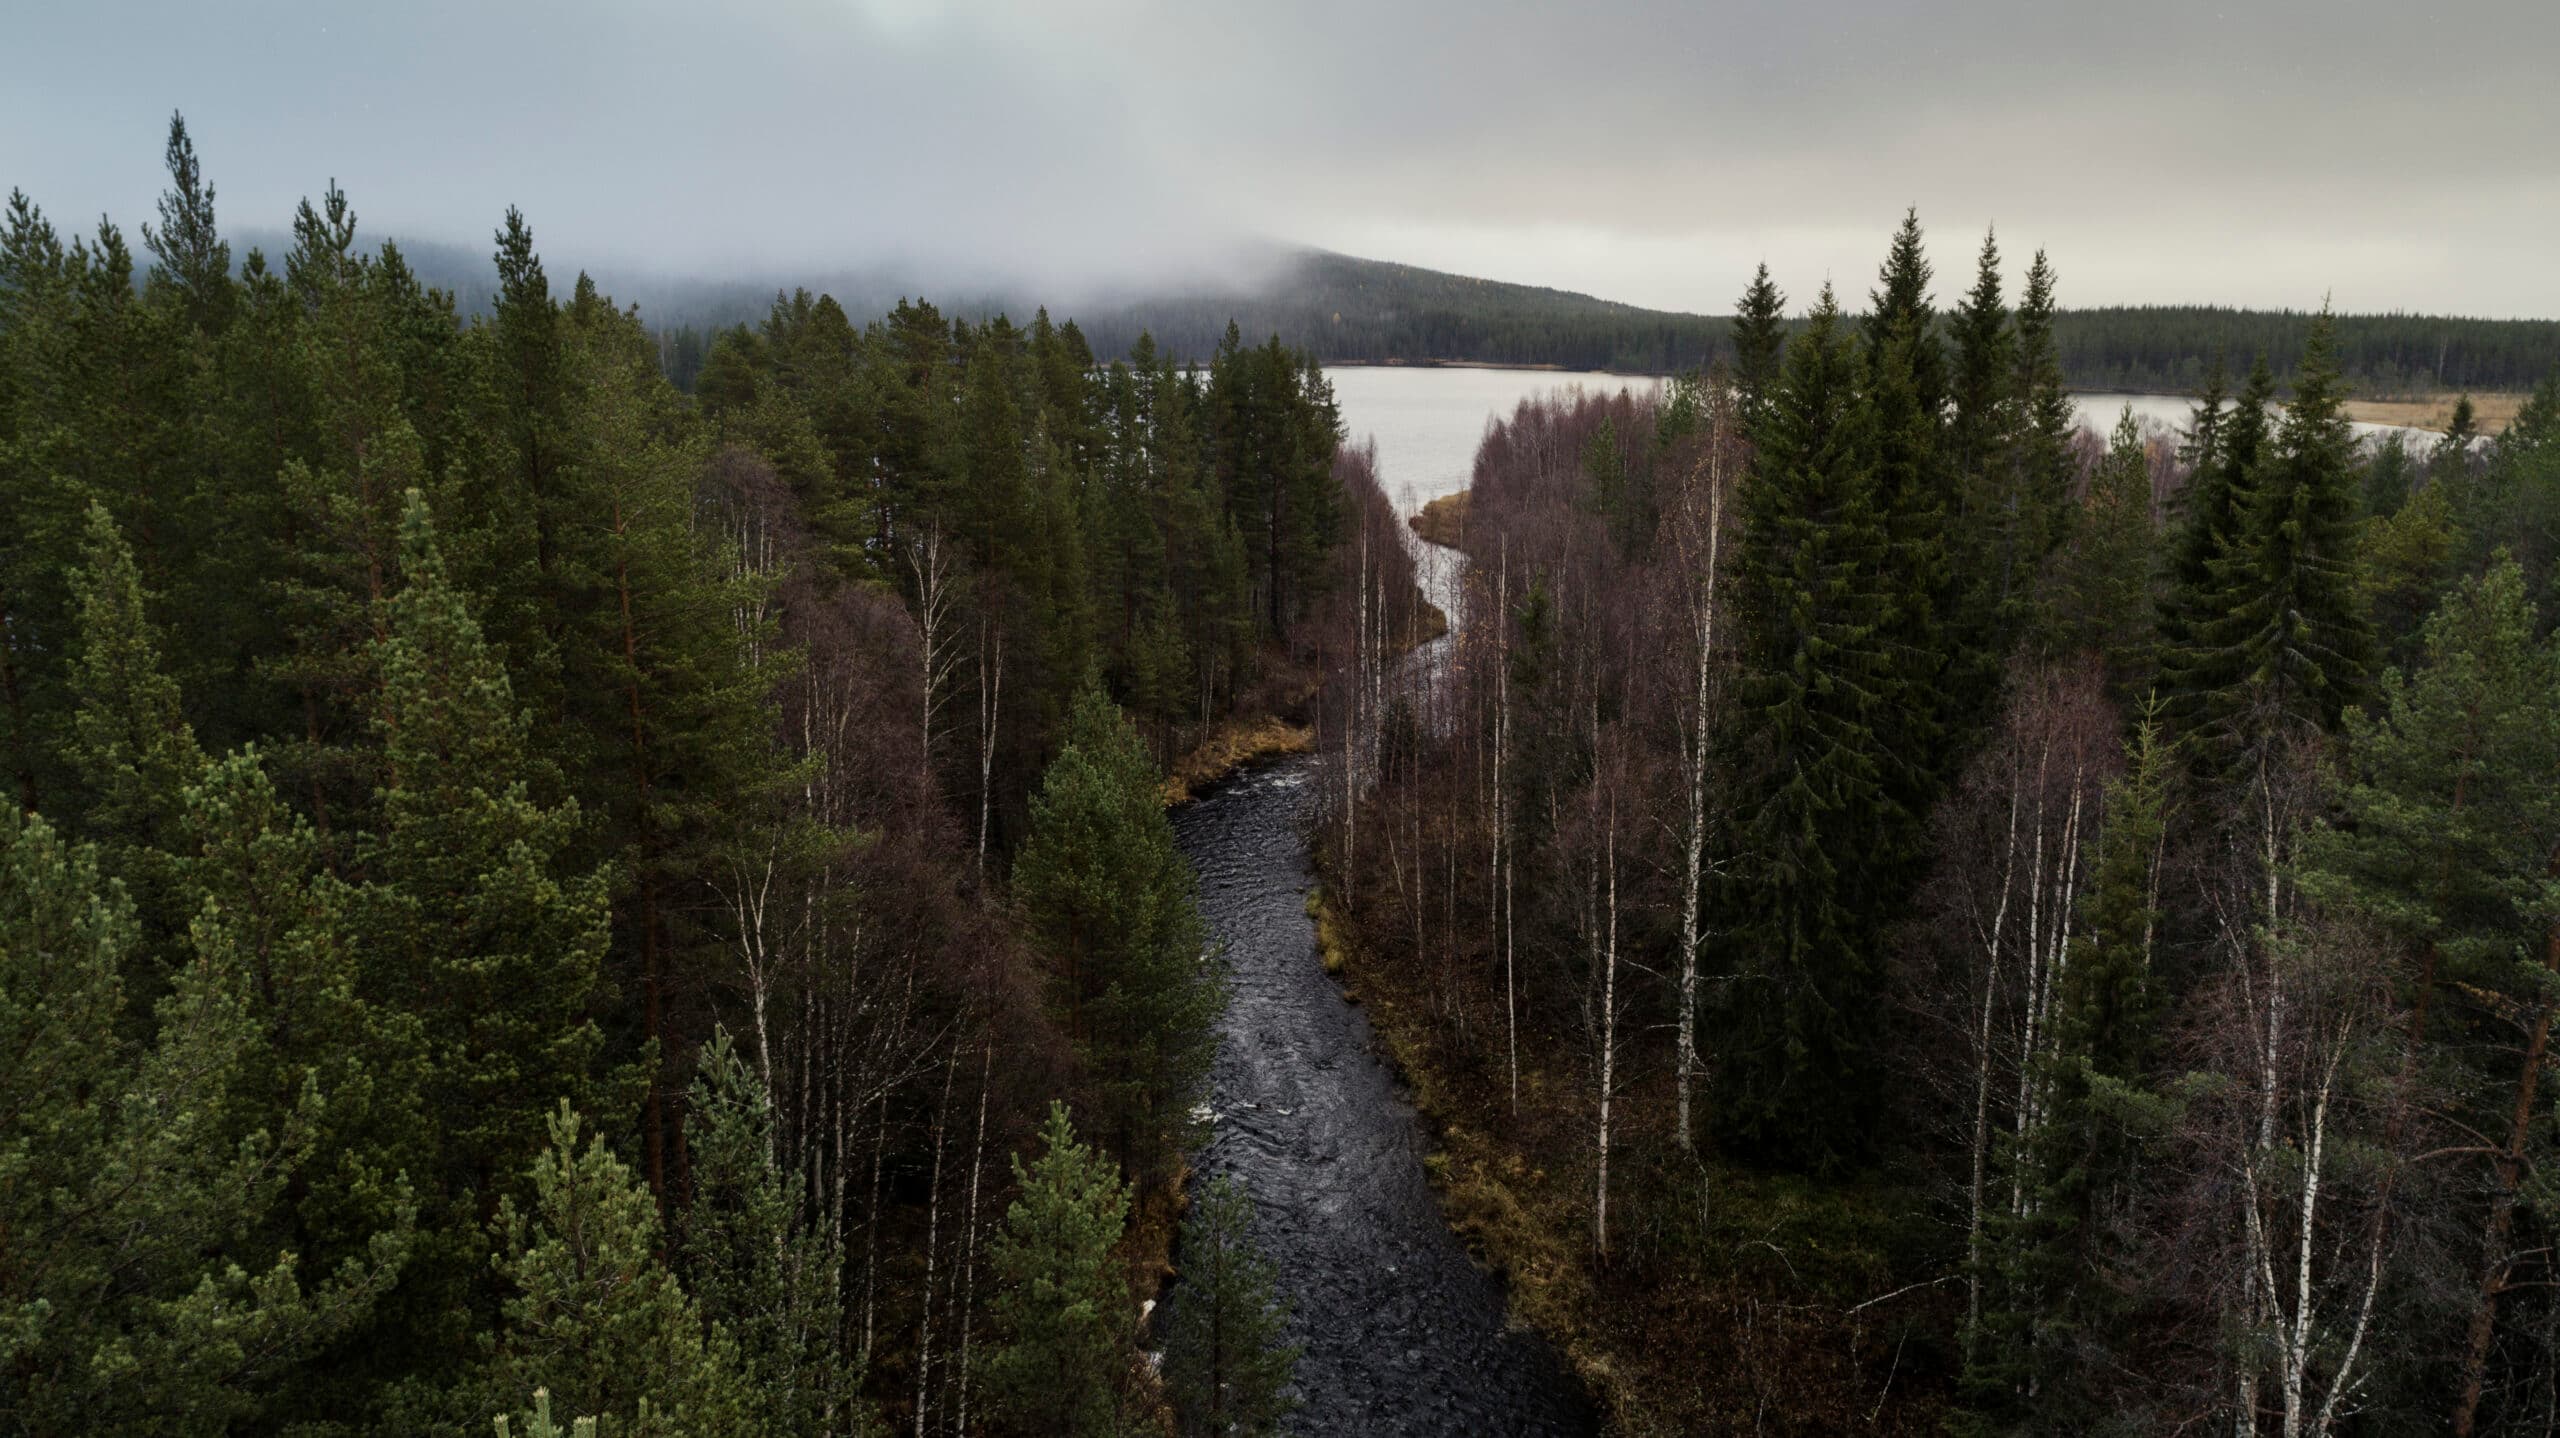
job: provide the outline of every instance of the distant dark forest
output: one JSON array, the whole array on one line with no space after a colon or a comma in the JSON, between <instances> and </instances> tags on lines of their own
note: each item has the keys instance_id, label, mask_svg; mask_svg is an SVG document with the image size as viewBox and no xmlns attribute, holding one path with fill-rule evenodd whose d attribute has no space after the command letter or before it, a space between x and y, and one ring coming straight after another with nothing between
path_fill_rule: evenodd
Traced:
<instances>
[{"instance_id":1,"label":"distant dark forest","mask_svg":"<svg viewBox=\"0 0 2560 1438\"><path fill-rule=\"evenodd\" d=\"M1668 374L1730 357L1730 318L1655 311L1565 291L1481 279L1324 252L1307 252L1264 294L1222 290L1090 302L1071 309L1098 354L1125 354L1143 331L1171 357L1206 362L1232 319L1245 334L1313 351L1329 363L1472 362ZM2056 316L2055 335L2067 383L2076 388L2193 392L2218 350L2239 370L2264 353L2287 388L2313 316L2309 311L2257 311L2205 306L2147 306L2064 310ZM2340 366L2356 392L2377 397L2442 390L2528 390L2560 356L2560 320L2498 320L2382 313L2336 318ZM760 282L669 279L598 272L598 281L643 311L669 379L688 391L716 332L763 318L776 298L776 287ZM485 313L490 297L484 257L461 247L409 242L402 247L426 283L452 291L463 314ZM911 279L880 270L808 276L808 289L831 294L851 313L884 312L920 289ZM1022 296L944 291L932 295L943 312L977 321L1030 309Z\"/></svg>"}]
</instances>

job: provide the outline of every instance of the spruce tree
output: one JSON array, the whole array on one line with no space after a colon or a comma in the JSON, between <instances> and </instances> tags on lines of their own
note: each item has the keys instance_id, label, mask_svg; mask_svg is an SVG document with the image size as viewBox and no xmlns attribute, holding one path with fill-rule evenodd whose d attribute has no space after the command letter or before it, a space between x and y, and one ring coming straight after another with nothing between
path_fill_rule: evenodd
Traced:
<instances>
[{"instance_id":1,"label":"spruce tree","mask_svg":"<svg viewBox=\"0 0 2560 1438\"><path fill-rule=\"evenodd\" d=\"M1858 365L1828 290L1795 340L1738 497L1744 521L1735 563L1748 787L1738 803L1749 870L1737 878L1733 924L1746 937L1727 1037L1722 1121L1735 1141L1781 1161L1816 1167L1834 1166L1864 1151L1876 1092L1870 1018L1880 976L1875 940L1888 885L1907 860L1911 818L1893 808L1878 727L1897 669L1883 635L1894 618L1884 561L1888 548L1875 492L1873 435L1856 391Z\"/></svg>"},{"instance_id":2,"label":"spruce tree","mask_svg":"<svg viewBox=\"0 0 2560 1438\"><path fill-rule=\"evenodd\" d=\"M999 1286L990 1306L997 1342L988 1359L989 1395L1018 1432L1097 1438L1121 1432L1121 1396L1134 1308L1113 1252L1127 1221L1129 1196L1107 1159L1078 1142L1064 1106L1053 1102L1041 1133L1043 1153L1027 1168L1017 1155L1012 1162L1018 1192L989 1248Z\"/></svg>"},{"instance_id":3,"label":"spruce tree","mask_svg":"<svg viewBox=\"0 0 2560 1438\"><path fill-rule=\"evenodd\" d=\"M2079 1430L2109 1414L2107 1375L2120 1367L2125 1328L2138 1313L2143 1249L2136 1206L2148 1150L2174 1117L2174 1103L2151 1087L2166 992L2159 969L2163 848L2176 769L2155 702L2147 704L2126 747L2126 770L2106 787L2093 871L2053 1008L2053 1048L2037 1065L2044 1112L2025 1149L2012 1155L2027 1201L1994 1231L2009 1303L1996 1325L2007 1330L1966 1379L1978 1408L2047 1429Z\"/></svg>"},{"instance_id":4,"label":"spruce tree","mask_svg":"<svg viewBox=\"0 0 2560 1438\"><path fill-rule=\"evenodd\" d=\"M2245 544L2255 505L2255 471L2267 436L2267 409L2273 394L2273 375L2262 355L2256 358L2236 404L2226 412L2220 408L2219 365L2197 412L2183 456L2193 468L2180 500L2181 525L2172 544L2160 609L2161 650L2158 663L2168 724L2186 742L2204 727L2207 695L2239 683L2241 672L2235 655L2213 642L2212 631L2234 604L2235 558Z\"/></svg>"},{"instance_id":5,"label":"spruce tree","mask_svg":"<svg viewBox=\"0 0 2560 1438\"><path fill-rule=\"evenodd\" d=\"M2397 429L2382 436L2362 457L2360 464L2360 490L2363 512L2369 518L2386 518L2395 513L2406 503L2413 488L2412 477L2420 469L2404 435Z\"/></svg>"},{"instance_id":6,"label":"spruce tree","mask_svg":"<svg viewBox=\"0 0 2560 1438\"><path fill-rule=\"evenodd\" d=\"M1289 1387L1300 1348L1282 1341L1291 1310L1275 1292L1276 1268L1255 1249L1250 1238L1251 1203L1243 1190L1223 1173L1200 1192L1183 1224L1178 1252L1183 1286L1172 1311L1162 1367L1180 1433L1187 1435L1262 1435L1274 1432L1296 1404Z\"/></svg>"},{"instance_id":7,"label":"spruce tree","mask_svg":"<svg viewBox=\"0 0 2560 1438\"><path fill-rule=\"evenodd\" d=\"M1886 351L1897 342L1907 342L1910 352L1906 362L1918 408L1934 429L1942 421L1948 396L1946 361L1936 333L1936 316L1929 286L1933 277L1914 209L1908 210L1880 269L1877 288L1869 295L1869 312L1861 328L1868 368L1873 372L1883 367Z\"/></svg>"},{"instance_id":8,"label":"spruce tree","mask_svg":"<svg viewBox=\"0 0 2560 1438\"><path fill-rule=\"evenodd\" d=\"M2344 710L2361 697L2370 679L2372 640L2358 560L2354 441L2346 420L2334 352L2334 323L2325 310L2313 324L2284 420L2250 474L2251 492L2240 541L2220 562L2214 574L2228 606L2204 625L2201 643L2236 680L2204 691L2203 730L2219 747L2249 746L2287 730L2334 730Z\"/></svg>"},{"instance_id":9,"label":"spruce tree","mask_svg":"<svg viewBox=\"0 0 2560 1438\"><path fill-rule=\"evenodd\" d=\"M1737 301L1732 338L1736 356L1732 374L1739 414L1745 435L1756 435L1762 422L1768 419L1772 397L1780 379L1786 352L1785 297L1772 282L1766 262L1760 264L1751 283Z\"/></svg>"},{"instance_id":10,"label":"spruce tree","mask_svg":"<svg viewBox=\"0 0 2560 1438\"><path fill-rule=\"evenodd\" d=\"M1950 314L1948 327L1954 350L1949 377L1948 458L1959 484L1969 529L1981 522L1981 511L1991 500L1983 488L2008 449L2015 418L2013 336L2004 299L1997 237L1987 230L1979 256L1975 281Z\"/></svg>"},{"instance_id":11,"label":"spruce tree","mask_svg":"<svg viewBox=\"0 0 2560 1438\"><path fill-rule=\"evenodd\" d=\"M2043 563L2065 536L2069 501L2076 469L2071 443L2078 426L2065 385L2054 329L2056 276L2041 249L2034 257L2014 318L2012 393L2018 408L1998 501L1994 609L2000 617L2000 653L2035 625L2034 598Z\"/></svg>"},{"instance_id":12,"label":"spruce tree","mask_svg":"<svg viewBox=\"0 0 2560 1438\"><path fill-rule=\"evenodd\" d=\"M2444 433L2429 452L2426 465L2430 481L2467 487L2475 459L2474 448L2479 436L2476 409L2468 393L2459 396ZM2399 431L2394 431L2390 437L2400 439Z\"/></svg>"},{"instance_id":13,"label":"spruce tree","mask_svg":"<svg viewBox=\"0 0 2560 1438\"><path fill-rule=\"evenodd\" d=\"M2074 517L2067 549L2057 557L2054 607L2058 642L2069 649L2100 655L2120 691L2148 664L2154 649L2153 575L2156 564L2148 445L2129 405L2115 427L2107 452L2093 473Z\"/></svg>"},{"instance_id":14,"label":"spruce tree","mask_svg":"<svg viewBox=\"0 0 2560 1438\"><path fill-rule=\"evenodd\" d=\"M1862 397L1874 446L1874 501L1885 546L1883 561L1891 615L1878 633L1893 665L1877 718L1883 751L1893 761L1886 780L1897 804L1907 813L1927 812L1946 777L1945 768L1963 747L1973 701L1997 685L1996 658L1954 648L1950 618L1955 596L1954 571L1947 545L1947 509L1937 423L1920 392L1917 337L1906 324L1880 351L1871 352Z\"/></svg>"}]
</instances>

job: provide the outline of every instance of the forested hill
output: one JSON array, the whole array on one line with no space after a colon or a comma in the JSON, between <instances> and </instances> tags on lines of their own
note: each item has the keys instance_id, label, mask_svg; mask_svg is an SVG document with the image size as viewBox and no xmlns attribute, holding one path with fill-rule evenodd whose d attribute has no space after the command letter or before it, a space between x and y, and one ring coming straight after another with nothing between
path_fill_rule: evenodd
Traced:
<instances>
[{"instance_id":1,"label":"forested hill","mask_svg":"<svg viewBox=\"0 0 2560 1438\"><path fill-rule=\"evenodd\" d=\"M1729 318L1645 309L1567 291L1464 276L1310 249L1285 258L1264 279L1192 284L1167 293L1086 300L1069 307L1098 355L1125 355L1142 331L1176 359L1207 360L1232 319L1247 337L1277 336L1332 363L1467 362L1670 374L1730 355ZM2281 385L2291 383L2290 357L2302 351L2312 312L2166 305L2060 310L2054 331L2067 383L2076 388L2193 392L2218 350L2240 371L2255 353L2268 355ZM713 333L764 319L779 287L832 294L850 314L884 313L903 298L929 291L944 313L976 319L1029 312L1033 298L996 287L931 285L889 269L815 271L792 280L675 278L597 268L600 286L639 309L658 336L669 377L688 389ZM2358 394L2381 397L2446 390L2528 390L2560 355L2560 320L2498 320L2400 314L2338 315L2335 340L2342 369ZM475 247L403 240L403 252L425 283L451 291L464 315L485 312L491 294L485 258ZM286 237L247 235L246 240L276 254L291 248Z\"/></svg>"}]
</instances>

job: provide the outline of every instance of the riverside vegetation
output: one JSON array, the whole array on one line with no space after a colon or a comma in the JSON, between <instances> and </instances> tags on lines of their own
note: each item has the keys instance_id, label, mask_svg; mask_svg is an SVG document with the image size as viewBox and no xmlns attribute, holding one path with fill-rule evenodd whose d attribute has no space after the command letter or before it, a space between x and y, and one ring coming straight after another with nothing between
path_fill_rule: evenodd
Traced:
<instances>
[{"instance_id":1,"label":"riverside vegetation","mask_svg":"<svg viewBox=\"0 0 2560 1438\"><path fill-rule=\"evenodd\" d=\"M2550 1044L2560 985L2560 376L2549 373L2496 442L2357 445L2343 416L2337 325L2315 318L2289 354L2204 357L2204 396L2182 434L2076 432L2058 350L2055 271L2039 253L2013 300L1995 242L1943 311L1916 219L1897 233L1861 317L1826 290L1795 324L1764 270L1739 302L1730 368L1647 395L1571 392L1529 401L1488 428L1465 499L1422 520L1470 561L1447 678L1420 692L1336 680L1326 701L1372 759L1365 783L1335 786L1320 834L1330 921L1352 978L1438 1125L1444 1206L1511 1275L1518 1310L1559 1339L1627 1432L2330 1433L2543 1431L2560 1416Z\"/></svg>"}]
</instances>

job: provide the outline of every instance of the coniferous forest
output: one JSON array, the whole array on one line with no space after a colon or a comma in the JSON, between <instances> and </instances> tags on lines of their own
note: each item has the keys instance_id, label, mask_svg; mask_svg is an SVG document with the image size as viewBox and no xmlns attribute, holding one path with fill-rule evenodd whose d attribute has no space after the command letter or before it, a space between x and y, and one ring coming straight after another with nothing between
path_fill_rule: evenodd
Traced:
<instances>
[{"instance_id":1,"label":"coniferous forest","mask_svg":"<svg viewBox=\"0 0 2560 1438\"><path fill-rule=\"evenodd\" d=\"M495 231L492 311L465 324L334 187L294 215L289 251L229 253L213 184L175 121L157 218L70 235L13 193L0 250L0 740L11 796L0 824L0 1429L15 1432L482 1432L602 1419L604 1433L1103 1432L1229 1386L1230 1354L1137 1365L1131 1319L1162 1266L1220 985L1162 809L1163 767L1239 714L1285 710L1313 683L1346 532L1394 524L1366 470L1340 467L1331 393L1305 356L1230 336L1206 368L1178 370L1147 343L1100 363L1071 322L956 324L920 302L865 321L804 293L715 347L690 399L670 388L636 313L546 270L520 214ZM1268 1324L1269 1282L1246 1254L1226 1302L1236 1322Z\"/></svg>"},{"instance_id":2,"label":"coniferous forest","mask_svg":"<svg viewBox=\"0 0 2560 1438\"><path fill-rule=\"evenodd\" d=\"M1416 552L1310 350L1227 325L1201 364L1143 332L1102 352L1064 315L956 317L911 298L876 316L797 290L675 365L649 316L545 265L523 213L494 226L483 307L427 281L334 184L292 216L288 243L234 252L184 120L172 119L156 215L72 232L13 190L0 240L0 932L0 1432L678 1435L1298 1432L1286 1256L1260 1250L1245 1189L1192 1177L1231 979L1167 808L1181 780L1313 745L1316 925L1428 1121L1438 1203L1620 1433L2522 1433L2560 1426L2560 1057L2560 371L2499 352L2532 400L2495 441L2357 443L2342 412L2360 341L2326 313L2155 356L2203 392L2182 433L2076 427L2060 255L2011 288L1996 236L1944 274L1907 217L1865 294L1782 295L1763 266L1699 365L1660 388L1537 397L1488 426L1458 518L1455 608L1423 603Z\"/></svg>"}]
</instances>

